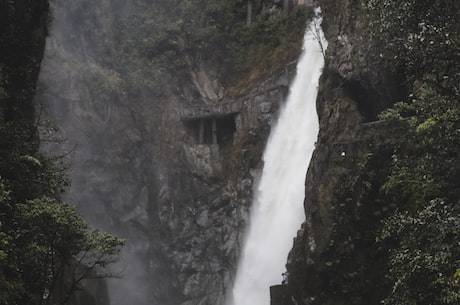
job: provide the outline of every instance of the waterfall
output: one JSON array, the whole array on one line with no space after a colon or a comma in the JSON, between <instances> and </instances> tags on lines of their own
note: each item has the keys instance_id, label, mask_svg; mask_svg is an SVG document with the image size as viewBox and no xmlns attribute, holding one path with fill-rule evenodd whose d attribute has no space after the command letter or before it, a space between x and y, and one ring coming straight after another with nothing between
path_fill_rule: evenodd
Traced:
<instances>
[{"instance_id":1,"label":"waterfall","mask_svg":"<svg viewBox=\"0 0 460 305\"><path fill-rule=\"evenodd\" d=\"M285 269L285 264L288 253L292 245L292 240L304 219L304 212L303 205L305 193L305 179L308 166L314 147L318 131L318 120L316 112L316 102L318 82L324 62L323 51L327 44L319 27L321 20L319 16L320 10L316 9L316 16L310 24L304 37L303 52L297 66L297 75L292 85L288 99L280 114L278 121L272 129L263 156L264 166L261 178L254 199L252 208L249 228L240 260L233 290L233 304L238 305L270 305L269 286L281 283L281 275Z\"/></svg>"}]
</instances>

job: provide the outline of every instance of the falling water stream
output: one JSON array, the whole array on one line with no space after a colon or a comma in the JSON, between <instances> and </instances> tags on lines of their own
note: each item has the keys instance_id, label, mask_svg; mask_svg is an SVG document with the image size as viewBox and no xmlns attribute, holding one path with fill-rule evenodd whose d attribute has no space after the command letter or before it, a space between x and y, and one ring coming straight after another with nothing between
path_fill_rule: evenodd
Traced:
<instances>
[{"instance_id":1,"label":"falling water stream","mask_svg":"<svg viewBox=\"0 0 460 305\"><path fill-rule=\"evenodd\" d=\"M305 179L308 166L314 147L318 131L318 120L316 110L316 102L318 83L324 63L323 50L327 44L319 27L321 19L318 15L320 11L316 10L317 15L309 25L304 37L303 52L297 66L297 75L292 85L289 96L276 125L272 129L263 157L264 166L261 178L254 199L249 226L233 289L233 304L238 305L270 305L269 287L280 283L282 279L281 275L285 269L285 264L288 253L292 246L292 240L304 219L304 212L303 205L305 193Z\"/></svg>"}]
</instances>

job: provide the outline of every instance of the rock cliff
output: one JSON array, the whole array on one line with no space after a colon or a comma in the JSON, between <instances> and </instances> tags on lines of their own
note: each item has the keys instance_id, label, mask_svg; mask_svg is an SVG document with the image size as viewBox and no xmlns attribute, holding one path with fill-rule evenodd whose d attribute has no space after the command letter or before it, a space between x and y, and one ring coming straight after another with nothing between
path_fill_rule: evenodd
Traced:
<instances>
[{"instance_id":1,"label":"rock cliff","mask_svg":"<svg viewBox=\"0 0 460 305\"><path fill-rule=\"evenodd\" d=\"M247 220L253 185L258 177L262 152L271 122L275 119L280 102L284 98L295 67L291 62L298 56L306 18L311 12L289 6L283 14L283 2L261 1L254 4L252 28L247 28L242 17L227 25L223 21L246 13L244 3L231 3L231 17L224 15L228 2L198 2L190 8L188 1L178 1L175 6L168 2L154 4L143 1L122 2L106 0L95 3L84 0L71 3L56 1L53 6L54 18L39 83L42 92L37 100L60 131L61 141L42 146L51 153L68 151L71 157L69 173L72 184L65 195L67 200L76 204L79 210L92 225L119 235L127 240L122 261L117 268L121 278L108 281L112 304L213 304L223 304L225 294L231 286L240 249L240 242ZM256 40L264 48L266 36L271 38L269 49L252 48L242 53L241 40ZM236 28L231 40L222 42L231 25ZM256 65L250 70L244 63L250 60L252 55ZM275 55L271 50L277 48L276 39L282 39L283 43ZM201 13L208 18L201 22Z\"/></svg>"},{"instance_id":2,"label":"rock cliff","mask_svg":"<svg viewBox=\"0 0 460 305\"><path fill-rule=\"evenodd\" d=\"M24 201L31 192L24 178L39 160L36 118L40 120L42 150L69 159L68 169L72 184L65 195L95 227L115 233L127 239L122 261L114 271L121 278L109 280L110 304L223 305L225 294L231 287L253 190L258 178L261 156L266 137L294 73L292 63L298 55L307 12L298 8L314 4L309 0L204 1L80 0L71 2L52 1L52 18L48 18L48 1L0 1L0 154L0 187L2 204L10 194L16 202ZM458 241L458 210L445 208L447 201L458 202L458 136L458 109L448 102L458 102L458 4L454 1L406 1L403 7L396 1L320 0L329 47L317 102L321 130L306 179L305 222L299 231L288 259L287 285L272 286L272 304L350 305L377 304L388 297L392 284L417 280L414 291L400 289L395 302L458 304L458 278L452 276L460 252L451 245ZM389 179L391 164L398 166L397 153L391 145L408 127L414 129L410 145L422 138L425 151L412 164L425 166L414 190L424 189L411 209L410 197L404 198L401 213L403 221L408 213L428 219L429 226L408 233L437 236L432 249L432 236L419 247L421 239L415 238L416 256L421 250L444 255L442 262L429 260L428 268L421 274L402 268L402 281L388 272L390 255L398 254L396 246L375 243L384 218L392 214L401 197L387 203L379 197L382 184ZM390 52L368 27L374 23L365 5L377 7L380 3L399 14L399 20L409 20L414 33L407 35L405 31L379 32L384 35L402 34L409 60L401 64L402 54ZM396 101L422 102L422 120L411 114L396 122L375 122L378 114ZM77 304L108 303L105 283L87 283L73 301ZM1 231L0 261L3 272L7 255L16 256ZM434 275L435 281L431 303L417 283ZM0 289L2 298L18 293L2 272L0 282L12 290ZM35 90L48 24L52 24L38 86ZM404 162L412 158L414 149L402 146ZM438 238L439 221L446 220L442 232ZM409 255L398 263L416 260ZM451 288L441 292L438 283ZM8 220L2 206L2 220ZM441 206L443 218L435 212ZM385 138L384 128L393 142ZM421 11L428 14L405 14Z\"/></svg>"},{"instance_id":3,"label":"rock cliff","mask_svg":"<svg viewBox=\"0 0 460 305\"><path fill-rule=\"evenodd\" d=\"M381 265L384 259L374 251L376 247L374 238L369 235L377 229L380 217L378 207L371 206L369 198L363 198L365 186L347 182L354 179L357 181L367 173L359 172L360 160L370 152L366 130L377 118L377 114L403 98L405 92L401 75L383 64L376 46L368 30L369 20L363 3L359 1L332 1L324 0L320 2L324 16L323 25L329 44L326 54L326 64L320 84L317 106L320 123L320 128L316 150L313 155L307 175L305 207L306 220L298 234L287 263L289 279L285 294L288 296L282 304L319 304L378 304L387 290L382 281Z\"/></svg>"}]
</instances>

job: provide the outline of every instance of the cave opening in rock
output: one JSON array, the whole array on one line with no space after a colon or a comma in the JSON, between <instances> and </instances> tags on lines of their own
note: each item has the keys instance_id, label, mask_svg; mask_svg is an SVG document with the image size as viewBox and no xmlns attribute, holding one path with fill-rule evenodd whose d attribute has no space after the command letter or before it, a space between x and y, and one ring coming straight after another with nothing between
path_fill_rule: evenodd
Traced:
<instances>
[{"instance_id":1,"label":"cave opening in rock","mask_svg":"<svg viewBox=\"0 0 460 305\"><path fill-rule=\"evenodd\" d=\"M235 115L228 115L226 116L212 117L206 118L202 118L188 121L185 124L189 133L195 144L205 144L210 145L215 144L228 146L226 145L233 143L233 138L236 131Z\"/></svg>"},{"instance_id":2,"label":"cave opening in rock","mask_svg":"<svg viewBox=\"0 0 460 305\"><path fill-rule=\"evenodd\" d=\"M218 118L216 122L217 124L217 143L223 145L232 144L235 132L236 132L235 115L229 115L231 116L227 116L219 118Z\"/></svg>"}]
</instances>

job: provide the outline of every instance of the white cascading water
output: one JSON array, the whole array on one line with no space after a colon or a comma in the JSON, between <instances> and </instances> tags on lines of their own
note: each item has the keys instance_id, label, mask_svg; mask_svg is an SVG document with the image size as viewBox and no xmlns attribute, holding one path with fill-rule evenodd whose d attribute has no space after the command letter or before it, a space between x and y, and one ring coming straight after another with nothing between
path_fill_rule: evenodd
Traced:
<instances>
[{"instance_id":1,"label":"white cascading water","mask_svg":"<svg viewBox=\"0 0 460 305\"><path fill-rule=\"evenodd\" d=\"M318 119L316 111L316 100L319 80L324 62L323 50L327 43L319 26L321 21L319 16L320 10L316 9L316 16L309 26L304 37L303 53L297 65L297 74L291 88L289 96L276 125L272 129L263 155L264 166L261 178L254 198L249 226L233 289L232 304L237 305L270 305L269 287L281 283L282 278L288 253L292 246L292 240L305 218L303 206L305 191L305 182L306 174L318 132Z\"/></svg>"}]
</instances>

